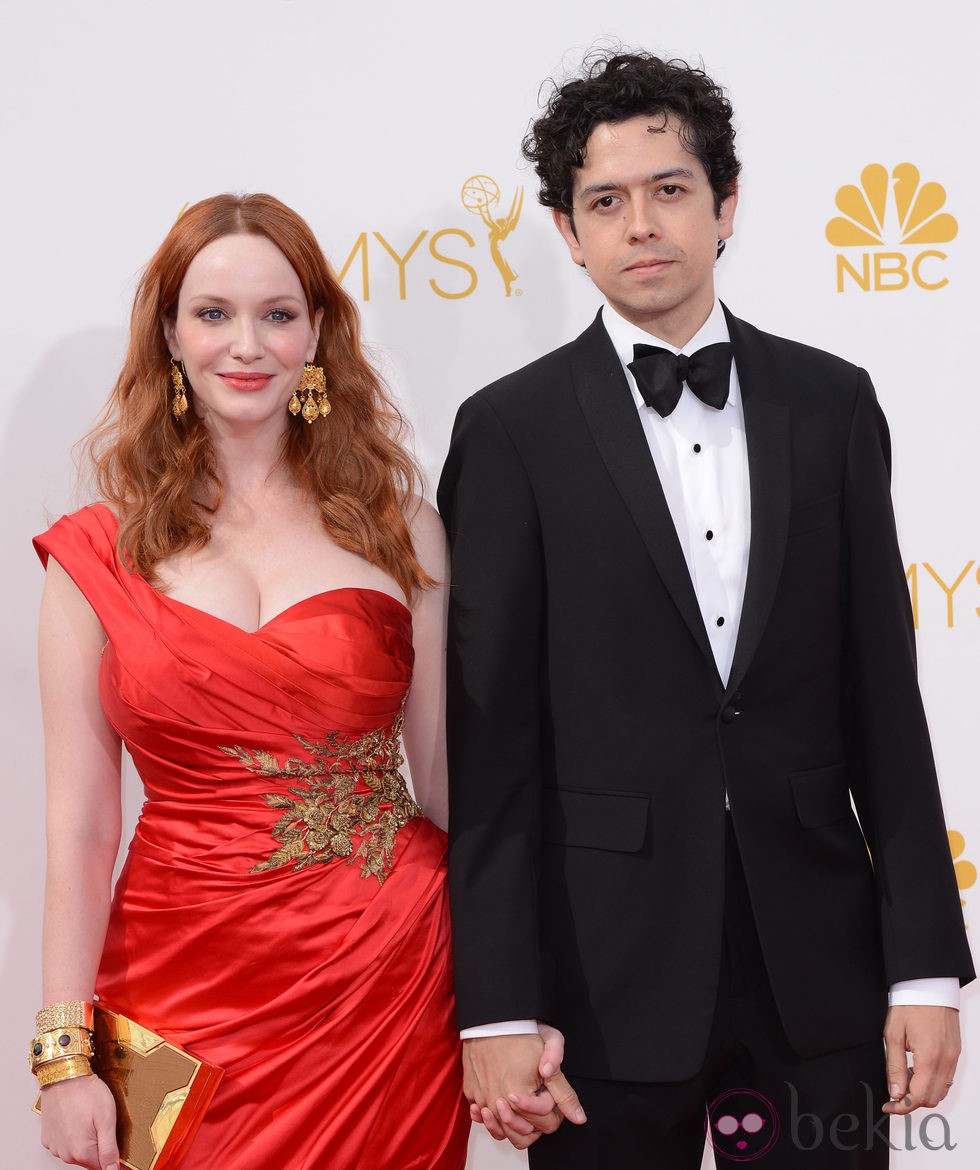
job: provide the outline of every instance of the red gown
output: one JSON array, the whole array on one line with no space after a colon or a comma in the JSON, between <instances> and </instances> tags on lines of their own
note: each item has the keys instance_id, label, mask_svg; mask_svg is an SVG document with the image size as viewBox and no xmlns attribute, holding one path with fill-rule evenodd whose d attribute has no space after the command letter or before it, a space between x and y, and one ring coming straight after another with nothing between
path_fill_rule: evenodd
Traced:
<instances>
[{"instance_id":1,"label":"red gown","mask_svg":"<svg viewBox=\"0 0 980 1170\"><path fill-rule=\"evenodd\" d=\"M297 603L252 633L162 594L121 565L115 550L117 524L108 509L98 504L61 519L35 542L43 561L53 555L88 599L108 635L98 680L104 712L133 757L147 795L115 892L96 992L110 1005L223 1069L225 1074L181 1170L304 1170L461 1170L470 1126L461 1093L459 1046L453 1015L443 832L420 813L398 773L401 713L413 669L411 614L398 600L363 587L331 590Z\"/></svg>"}]
</instances>

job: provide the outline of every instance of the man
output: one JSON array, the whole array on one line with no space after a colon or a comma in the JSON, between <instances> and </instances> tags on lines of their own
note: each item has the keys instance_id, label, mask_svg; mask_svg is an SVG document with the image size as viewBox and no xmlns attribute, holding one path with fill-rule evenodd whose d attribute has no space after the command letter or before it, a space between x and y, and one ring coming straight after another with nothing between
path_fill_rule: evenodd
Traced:
<instances>
[{"instance_id":1,"label":"man","mask_svg":"<svg viewBox=\"0 0 980 1170\"><path fill-rule=\"evenodd\" d=\"M548 1021L566 1034L565 1070L589 1117L531 1146L534 1167L698 1168L710 1104L734 1088L756 1093L765 1103L708 1127L719 1154L739 1123L766 1142L766 1170L887 1165L887 1117L944 1099L959 1053L957 984L973 977L915 672L914 635L890 503L888 433L865 372L821 351L758 332L715 301L712 269L734 227L738 170L729 102L702 71L642 54L605 57L556 92L524 144L559 232L606 299L598 318L577 340L480 392L461 406L439 496L453 550L449 656L452 888L458 1001L468 1095L494 1134L526 1146L557 1123L548 1088L535 1021ZM561 1111L580 1121L574 1098Z\"/></svg>"}]
</instances>

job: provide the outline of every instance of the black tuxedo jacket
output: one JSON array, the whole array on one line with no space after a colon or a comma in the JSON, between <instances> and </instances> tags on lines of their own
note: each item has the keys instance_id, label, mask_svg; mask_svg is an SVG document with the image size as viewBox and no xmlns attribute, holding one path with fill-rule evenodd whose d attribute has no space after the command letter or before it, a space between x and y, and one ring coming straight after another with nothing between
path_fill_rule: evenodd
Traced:
<instances>
[{"instance_id":1,"label":"black tuxedo jacket","mask_svg":"<svg viewBox=\"0 0 980 1170\"><path fill-rule=\"evenodd\" d=\"M882 1026L886 985L906 978L973 975L915 671L914 634L890 501L888 433L866 372L830 355L765 333L728 316L744 407L751 497L751 539L746 591L730 681L723 685L712 657L690 576L620 362L599 319L575 341L477 393L460 408L438 496L453 550L449 653L450 873L459 1023L463 1027L528 1016L551 1020L567 1034L566 1069L583 1075L640 1081L686 1079L701 1067L717 993L722 930L726 790L771 982L785 1031L800 1056L868 1042Z\"/></svg>"}]
</instances>

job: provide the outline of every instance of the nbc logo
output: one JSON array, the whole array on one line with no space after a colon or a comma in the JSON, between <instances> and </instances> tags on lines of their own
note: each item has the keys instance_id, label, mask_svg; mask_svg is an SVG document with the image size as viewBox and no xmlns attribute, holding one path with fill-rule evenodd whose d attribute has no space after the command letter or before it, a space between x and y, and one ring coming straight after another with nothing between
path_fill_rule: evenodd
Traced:
<instances>
[{"instance_id":1,"label":"nbc logo","mask_svg":"<svg viewBox=\"0 0 980 1170\"><path fill-rule=\"evenodd\" d=\"M959 228L956 219L944 209L947 193L938 182L921 183L917 166L906 162L895 166L890 175L882 164L870 164L861 171L860 185L846 184L838 190L835 203L841 215L830 220L826 227L826 238L834 247L851 249L864 248L858 255L837 253L837 291L843 293L847 278L864 291L898 291L914 283L920 288L931 291L944 287L949 280L937 270L947 257L945 252L924 246L948 243L956 237ZM898 246L904 251L882 250Z\"/></svg>"}]
</instances>

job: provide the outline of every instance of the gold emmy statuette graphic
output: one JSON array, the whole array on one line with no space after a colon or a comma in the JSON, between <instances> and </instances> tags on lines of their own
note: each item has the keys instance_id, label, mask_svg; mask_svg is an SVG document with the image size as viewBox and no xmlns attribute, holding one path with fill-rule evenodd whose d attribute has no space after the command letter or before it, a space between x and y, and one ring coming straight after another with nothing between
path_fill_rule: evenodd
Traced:
<instances>
[{"instance_id":1,"label":"gold emmy statuette graphic","mask_svg":"<svg viewBox=\"0 0 980 1170\"><path fill-rule=\"evenodd\" d=\"M978 874L976 866L971 862L961 857L966 847L964 835L955 830L948 830L948 836L951 853L954 863L954 872L959 890L964 891L970 888L976 883ZM961 898L961 904L965 906L965 901Z\"/></svg>"},{"instance_id":2,"label":"gold emmy statuette graphic","mask_svg":"<svg viewBox=\"0 0 980 1170\"><path fill-rule=\"evenodd\" d=\"M496 218L493 212L500 202L500 190L498 185L491 177L484 175L475 175L467 179L461 190L461 200L466 210L480 217L488 229L491 255L504 283L506 296L511 296L511 287L517 276L501 252L500 244L514 229L519 221L523 202L523 188L518 188L514 195L509 212L506 216Z\"/></svg>"},{"instance_id":3,"label":"gold emmy statuette graphic","mask_svg":"<svg viewBox=\"0 0 980 1170\"><path fill-rule=\"evenodd\" d=\"M920 184L920 173L914 164L906 162L896 166L890 174L882 164L870 164L861 171L861 185L846 184L837 191L835 203L843 215L831 219L826 226L826 238L832 244L839 247L884 245L889 237L902 246L945 243L955 238L958 232L957 220L950 214L941 211L946 201L946 191L937 181ZM891 207L888 198L890 189L892 194Z\"/></svg>"}]
</instances>

